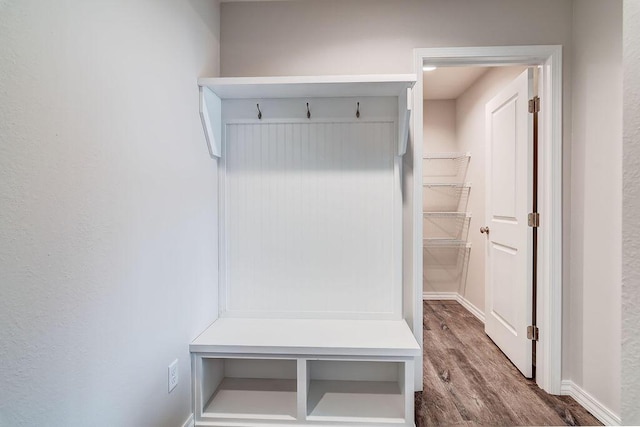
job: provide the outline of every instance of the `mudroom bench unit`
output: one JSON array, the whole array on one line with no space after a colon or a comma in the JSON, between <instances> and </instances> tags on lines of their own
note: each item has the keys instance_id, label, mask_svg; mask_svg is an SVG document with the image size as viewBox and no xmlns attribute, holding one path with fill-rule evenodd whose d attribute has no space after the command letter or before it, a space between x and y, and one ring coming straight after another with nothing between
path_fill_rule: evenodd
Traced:
<instances>
[{"instance_id":1,"label":"mudroom bench unit","mask_svg":"<svg viewBox=\"0 0 640 427\"><path fill-rule=\"evenodd\" d=\"M421 351L405 321L286 319L242 319L220 318L191 344L192 360L192 383L194 387L196 425L207 426L309 425L348 425L413 426L414 358Z\"/></svg>"},{"instance_id":2,"label":"mudroom bench unit","mask_svg":"<svg viewBox=\"0 0 640 427\"><path fill-rule=\"evenodd\" d=\"M218 318L190 344L195 426L247 427L285 425L350 426L414 426L415 365L420 359L421 347L404 319L412 319L403 302L411 291L403 286L403 224L402 159L407 147L410 110L410 91L415 81L415 75L372 75L363 76L200 78L200 112L210 156L217 162L218 198Z\"/></svg>"}]
</instances>

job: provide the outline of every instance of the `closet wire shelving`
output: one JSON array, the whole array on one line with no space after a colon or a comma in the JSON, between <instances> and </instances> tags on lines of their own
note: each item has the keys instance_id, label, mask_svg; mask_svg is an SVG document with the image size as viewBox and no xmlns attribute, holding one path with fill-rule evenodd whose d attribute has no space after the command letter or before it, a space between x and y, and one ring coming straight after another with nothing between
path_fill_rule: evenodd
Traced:
<instances>
[{"instance_id":1,"label":"closet wire shelving","mask_svg":"<svg viewBox=\"0 0 640 427\"><path fill-rule=\"evenodd\" d=\"M428 153L423 156L424 165L423 188L426 192L423 219L425 223L425 234L423 238L423 247L425 251L425 263L430 263L429 268L425 268L425 274L435 273L434 269L441 271L439 278L446 277L450 280L460 280L459 289L463 286L467 262L471 244L467 239L472 214L466 210L472 183L465 181L468 165L471 158L471 152L438 152ZM428 276L425 276L425 281L436 280Z\"/></svg>"},{"instance_id":2,"label":"closet wire shelving","mask_svg":"<svg viewBox=\"0 0 640 427\"><path fill-rule=\"evenodd\" d=\"M471 188L471 182L464 182L467 167L471 157L471 152L439 152L425 154L422 159L428 162L424 170L431 170L435 169L439 175L427 181L423 179L423 188L442 192L443 197L445 195L454 199L462 197L462 195L469 192ZM463 218L470 218L470 214L461 208L460 203L455 206L456 210L450 209L449 211L438 209L422 211L425 217L440 218L455 216ZM440 167L435 167L434 163L438 163Z\"/></svg>"}]
</instances>

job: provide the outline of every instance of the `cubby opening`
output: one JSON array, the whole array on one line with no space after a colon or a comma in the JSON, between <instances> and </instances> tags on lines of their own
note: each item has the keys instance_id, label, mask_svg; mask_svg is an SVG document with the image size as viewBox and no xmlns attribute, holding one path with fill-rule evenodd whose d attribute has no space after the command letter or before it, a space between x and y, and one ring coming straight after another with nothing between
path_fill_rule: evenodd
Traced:
<instances>
[{"instance_id":1,"label":"cubby opening","mask_svg":"<svg viewBox=\"0 0 640 427\"><path fill-rule=\"evenodd\" d=\"M276 420L295 420L297 413L297 360L243 359L221 358L202 358L203 387L203 417L222 418Z\"/></svg>"},{"instance_id":2,"label":"cubby opening","mask_svg":"<svg viewBox=\"0 0 640 427\"><path fill-rule=\"evenodd\" d=\"M307 419L312 421L392 423L402 423L405 419L404 372L404 363L398 362L309 360L307 367L308 376L307 383L308 388L307 399Z\"/></svg>"}]
</instances>

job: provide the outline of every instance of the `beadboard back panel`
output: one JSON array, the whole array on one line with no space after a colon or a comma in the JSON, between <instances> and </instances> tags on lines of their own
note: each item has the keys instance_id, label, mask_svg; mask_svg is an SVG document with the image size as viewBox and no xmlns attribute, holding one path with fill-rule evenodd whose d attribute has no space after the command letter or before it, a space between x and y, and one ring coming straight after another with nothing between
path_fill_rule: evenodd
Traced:
<instances>
[{"instance_id":1,"label":"beadboard back panel","mask_svg":"<svg viewBox=\"0 0 640 427\"><path fill-rule=\"evenodd\" d=\"M251 121L238 120L226 123L223 164L225 170L223 187L224 223L222 237L224 252L222 276L221 314L228 317L280 317L392 319L401 317L401 241L399 159L395 155L397 125L393 119L354 119Z\"/></svg>"}]
</instances>

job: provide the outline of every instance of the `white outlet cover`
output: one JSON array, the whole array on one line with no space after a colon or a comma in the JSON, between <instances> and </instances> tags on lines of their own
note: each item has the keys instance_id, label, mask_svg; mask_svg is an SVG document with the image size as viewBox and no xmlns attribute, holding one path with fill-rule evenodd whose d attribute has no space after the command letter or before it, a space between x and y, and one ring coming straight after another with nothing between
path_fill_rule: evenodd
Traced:
<instances>
[{"instance_id":1,"label":"white outlet cover","mask_svg":"<svg viewBox=\"0 0 640 427\"><path fill-rule=\"evenodd\" d=\"M178 359L176 359L169 365L168 370L168 392L171 392L177 385L179 380L178 373Z\"/></svg>"}]
</instances>

